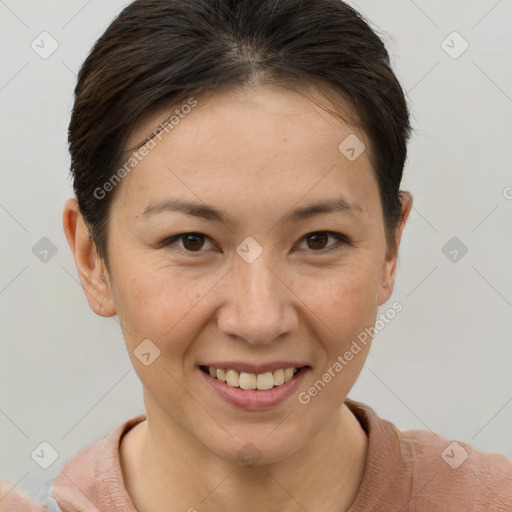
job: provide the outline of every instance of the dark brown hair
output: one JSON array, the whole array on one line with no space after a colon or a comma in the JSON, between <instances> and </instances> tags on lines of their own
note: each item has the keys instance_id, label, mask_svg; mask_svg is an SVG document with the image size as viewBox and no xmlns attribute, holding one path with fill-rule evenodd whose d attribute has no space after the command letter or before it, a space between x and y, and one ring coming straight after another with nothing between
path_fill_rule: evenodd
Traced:
<instances>
[{"instance_id":1,"label":"dark brown hair","mask_svg":"<svg viewBox=\"0 0 512 512\"><path fill-rule=\"evenodd\" d=\"M400 186L410 133L409 113L402 89L390 66L389 55L382 41L358 12L339 0L137 0L124 9L95 44L79 72L68 136L74 189L81 212L92 233L98 253L108 266L107 241L110 205L115 190L100 199L96 191L108 181L122 164L126 142L135 124L150 112L164 106L175 106L198 94L223 88L259 84L280 84L293 87L297 91L313 87L338 106L337 114L343 117L343 106L348 104L353 114L350 123L363 129L370 141L369 154L379 185L388 249L395 250L395 232L401 213Z\"/></svg>"}]
</instances>

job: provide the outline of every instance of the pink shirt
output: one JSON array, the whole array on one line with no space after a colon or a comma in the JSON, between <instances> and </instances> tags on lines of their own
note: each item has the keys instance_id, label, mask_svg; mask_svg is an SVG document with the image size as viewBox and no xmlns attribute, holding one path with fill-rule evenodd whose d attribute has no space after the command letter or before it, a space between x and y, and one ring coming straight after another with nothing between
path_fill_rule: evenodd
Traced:
<instances>
[{"instance_id":1,"label":"pink shirt","mask_svg":"<svg viewBox=\"0 0 512 512\"><path fill-rule=\"evenodd\" d=\"M449 441L434 433L420 430L400 431L390 422L382 419L367 405L348 399L346 404L359 420L369 439L366 465L361 485L349 512L435 511L480 512L512 512L512 461L500 454L478 452L465 443ZM124 485L119 456L120 442L124 434L147 417L140 415L125 422L114 429L106 438L87 447L71 458L54 480L45 504L37 504L6 481L0 479L0 512L36 512L49 511L76 512L137 512Z\"/></svg>"}]
</instances>

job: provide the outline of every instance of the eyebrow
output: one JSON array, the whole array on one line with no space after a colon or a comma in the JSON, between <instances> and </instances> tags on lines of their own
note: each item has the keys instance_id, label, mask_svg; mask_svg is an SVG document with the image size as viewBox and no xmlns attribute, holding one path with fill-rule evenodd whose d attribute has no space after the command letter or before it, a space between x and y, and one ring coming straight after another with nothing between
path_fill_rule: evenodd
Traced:
<instances>
[{"instance_id":1,"label":"eyebrow","mask_svg":"<svg viewBox=\"0 0 512 512\"><path fill-rule=\"evenodd\" d=\"M141 213L145 216L166 212L178 212L212 221L219 222L229 225L233 225L237 223L226 213L216 208L206 204L196 203L174 198L169 198L150 205ZM338 213L345 213L354 216L363 212L363 210L359 204L341 197L326 200L295 209L285 214L279 221L287 224L301 221L319 214Z\"/></svg>"}]
</instances>

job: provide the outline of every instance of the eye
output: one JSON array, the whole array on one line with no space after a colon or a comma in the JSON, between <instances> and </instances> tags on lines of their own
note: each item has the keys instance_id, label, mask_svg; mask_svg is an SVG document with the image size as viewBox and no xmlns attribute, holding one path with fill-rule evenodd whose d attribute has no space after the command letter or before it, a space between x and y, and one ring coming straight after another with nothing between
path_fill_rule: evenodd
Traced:
<instances>
[{"instance_id":1,"label":"eye","mask_svg":"<svg viewBox=\"0 0 512 512\"><path fill-rule=\"evenodd\" d=\"M340 249L344 245L350 245L350 240L344 235L340 233L328 231L319 231L307 234L301 239L301 243L306 243L310 252L324 253ZM196 253L205 252L213 247L209 237L201 233L192 232L188 233L183 233L175 235L164 240L157 247L177 246L183 251L189 253ZM340 243L335 244L326 245L329 238L336 240ZM210 246L205 248L205 242L209 242Z\"/></svg>"},{"instance_id":2,"label":"eye","mask_svg":"<svg viewBox=\"0 0 512 512\"><path fill-rule=\"evenodd\" d=\"M206 252L201 250L204 246L206 240L210 240L208 236L201 233L190 232L192 233L182 233L168 238L163 241L158 245L161 247L175 245L177 241L182 242L182 245L177 244L179 248L186 252ZM207 249L214 247L210 243L211 247L207 247Z\"/></svg>"},{"instance_id":3,"label":"eye","mask_svg":"<svg viewBox=\"0 0 512 512\"><path fill-rule=\"evenodd\" d=\"M344 235L340 233L328 231L320 231L306 234L301 240L301 242L305 241L308 247L306 247L314 252L322 252L324 253L339 249L344 245L350 245L350 240ZM337 240L341 244L336 244L326 245L329 238Z\"/></svg>"}]
</instances>

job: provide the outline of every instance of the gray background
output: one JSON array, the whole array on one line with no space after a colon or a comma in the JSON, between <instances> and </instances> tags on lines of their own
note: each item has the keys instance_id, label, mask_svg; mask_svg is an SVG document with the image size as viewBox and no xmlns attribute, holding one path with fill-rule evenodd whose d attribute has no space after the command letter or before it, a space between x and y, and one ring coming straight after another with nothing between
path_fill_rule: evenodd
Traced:
<instances>
[{"instance_id":1,"label":"gray background","mask_svg":"<svg viewBox=\"0 0 512 512\"><path fill-rule=\"evenodd\" d=\"M451 440L462 440L483 451L496 451L512 457L512 350L511 345L512 281L512 193L511 153L512 72L511 39L512 1L363 0L352 2L383 34L396 71L409 98L415 130L402 188L412 191L415 201L402 244L395 290L382 312L396 300L403 304L403 311L377 335L365 368L349 397L367 403L401 429L430 429ZM52 477L76 451L107 434L120 422L143 411L140 385L127 356L117 319L99 318L88 308L62 228L61 213L64 201L71 196L66 134L76 73L92 45L126 1L31 1L0 0L0 69L1 153L0 221L2 232L0 282L1 341L0 376L0 475L28 491ZM30 454L44 440L58 451L58 459L47 469L39 468ZM59 43L56 51L45 60L30 47L33 40L42 47L40 35L45 30ZM55 245L56 254L48 253L44 262L36 244L45 236ZM456 236L457 261L442 247ZM451 33L456 30L470 46L460 56L464 41ZM461 243L469 251L461 258Z\"/></svg>"}]
</instances>

